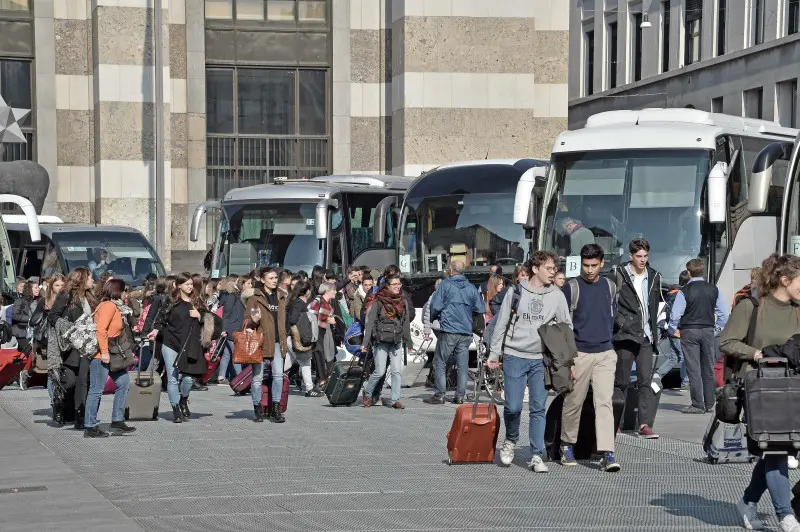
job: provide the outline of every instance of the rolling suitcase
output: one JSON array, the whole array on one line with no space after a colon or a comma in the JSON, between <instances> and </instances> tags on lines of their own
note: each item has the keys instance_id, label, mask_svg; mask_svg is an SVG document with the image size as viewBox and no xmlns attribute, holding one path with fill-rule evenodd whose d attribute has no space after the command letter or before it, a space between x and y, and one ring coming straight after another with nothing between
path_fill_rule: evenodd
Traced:
<instances>
[{"instance_id":1,"label":"rolling suitcase","mask_svg":"<svg viewBox=\"0 0 800 532\"><path fill-rule=\"evenodd\" d=\"M745 401L745 417L747 425L748 447L751 453L757 455L764 453L797 454L800 449L800 410L791 406L800 402L800 375L790 368L787 358L769 357L758 361L757 369L746 373L744 379Z\"/></svg>"},{"instance_id":2,"label":"rolling suitcase","mask_svg":"<svg viewBox=\"0 0 800 532\"><path fill-rule=\"evenodd\" d=\"M350 361L346 361L336 362L334 365L325 388L325 393L329 401L332 406L349 406L356 402L362 387L364 380L364 370L360 364L358 359L355 358Z\"/></svg>"},{"instance_id":3,"label":"rolling suitcase","mask_svg":"<svg viewBox=\"0 0 800 532\"><path fill-rule=\"evenodd\" d=\"M0 389L14 382L17 377L18 377L25 367L27 361L27 357L15 349L2 349L0 352Z\"/></svg>"},{"instance_id":4,"label":"rolling suitcase","mask_svg":"<svg viewBox=\"0 0 800 532\"><path fill-rule=\"evenodd\" d=\"M249 392L252 384L252 366L248 363L238 375L237 375L231 380L229 384L232 390L238 395L244 395Z\"/></svg>"},{"instance_id":5,"label":"rolling suitcase","mask_svg":"<svg viewBox=\"0 0 800 532\"><path fill-rule=\"evenodd\" d=\"M130 385L125 413L125 420L157 420L158 418L161 389L161 376L154 371L154 365L150 364L150 371L143 374L141 370L141 358L135 371L129 371L130 381Z\"/></svg>"},{"instance_id":6,"label":"rolling suitcase","mask_svg":"<svg viewBox=\"0 0 800 532\"><path fill-rule=\"evenodd\" d=\"M500 422L497 409L492 398L492 402L488 404L479 404L478 383L483 381L483 365L480 360L479 378L475 382L475 402L471 404L463 404L458 407L450 430L447 436L448 464L461 463L493 463L495 450L499 432Z\"/></svg>"},{"instance_id":7,"label":"rolling suitcase","mask_svg":"<svg viewBox=\"0 0 800 532\"><path fill-rule=\"evenodd\" d=\"M271 411L272 405L271 389L272 381L271 372L265 374L262 384L261 404L263 413L267 414ZM284 374L283 377L283 384L280 403L280 412L285 413L288 407L288 403L290 383L288 375Z\"/></svg>"},{"instance_id":8,"label":"rolling suitcase","mask_svg":"<svg viewBox=\"0 0 800 532\"><path fill-rule=\"evenodd\" d=\"M595 452L596 445L595 416L592 390L589 389L582 407L577 441L573 446L574 457L579 460L589 460ZM569 391L556 396L551 403L546 412L544 441L547 455L552 461L560 461L562 417L564 398Z\"/></svg>"}]
</instances>

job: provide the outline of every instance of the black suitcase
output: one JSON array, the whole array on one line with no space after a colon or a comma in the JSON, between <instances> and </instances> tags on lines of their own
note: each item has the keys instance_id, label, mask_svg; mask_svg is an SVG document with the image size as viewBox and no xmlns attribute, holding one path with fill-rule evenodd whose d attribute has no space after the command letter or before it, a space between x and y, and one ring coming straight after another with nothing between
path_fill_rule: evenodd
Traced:
<instances>
[{"instance_id":1,"label":"black suitcase","mask_svg":"<svg viewBox=\"0 0 800 532\"><path fill-rule=\"evenodd\" d=\"M341 361L334 364L325 389L325 393L329 401L332 406L352 405L358 399L364 379L363 373L363 369L357 358L350 361Z\"/></svg>"},{"instance_id":2,"label":"black suitcase","mask_svg":"<svg viewBox=\"0 0 800 532\"><path fill-rule=\"evenodd\" d=\"M573 446L574 457L579 460L589 460L596 451L595 416L593 402L593 395L590 388L583 404L577 440ZM558 395L554 398L547 410L544 439L547 456L554 461L560 461L561 434L563 403L567 392Z\"/></svg>"},{"instance_id":3,"label":"black suitcase","mask_svg":"<svg viewBox=\"0 0 800 532\"><path fill-rule=\"evenodd\" d=\"M747 424L748 447L753 455L759 455L765 452L795 454L800 450L800 408L795 407L800 403L800 375L790 369L787 359L770 357L759 361L758 368L747 373L744 378L746 424Z\"/></svg>"}]
</instances>

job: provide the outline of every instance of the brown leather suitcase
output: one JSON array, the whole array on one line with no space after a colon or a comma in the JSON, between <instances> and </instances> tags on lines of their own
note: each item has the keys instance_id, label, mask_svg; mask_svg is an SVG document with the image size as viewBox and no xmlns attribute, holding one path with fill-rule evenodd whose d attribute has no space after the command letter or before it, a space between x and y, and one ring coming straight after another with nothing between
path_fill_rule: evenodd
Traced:
<instances>
[{"instance_id":1,"label":"brown leather suitcase","mask_svg":"<svg viewBox=\"0 0 800 532\"><path fill-rule=\"evenodd\" d=\"M448 464L459 463L493 463L500 424L497 409L494 404L478 404L476 392L476 403L461 405L457 408L455 417L448 436Z\"/></svg>"}]
</instances>

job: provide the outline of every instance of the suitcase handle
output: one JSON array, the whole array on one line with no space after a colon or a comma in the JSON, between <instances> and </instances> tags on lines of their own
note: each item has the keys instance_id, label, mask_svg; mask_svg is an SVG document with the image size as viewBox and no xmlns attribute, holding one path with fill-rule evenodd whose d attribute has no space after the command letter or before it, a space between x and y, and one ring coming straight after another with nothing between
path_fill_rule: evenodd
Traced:
<instances>
[{"instance_id":1,"label":"suitcase handle","mask_svg":"<svg viewBox=\"0 0 800 532\"><path fill-rule=\"evenodd\" d=\"M789 362L787 358L783 357L770 357L768 358L762 358L757 361L757 375L759 378L763 377L763 366L772 364L776 365L780 365L784 368L785 372L785 376L788 377L790 373L789 370Z\"/></svg>"},{"instance_id":2,"label":"suitcase handle","mask_svg":"<svg viewBox=\"0 0 800 532\"><path fill-rule=\"evenodd\" d=\"M153 340L151 351L150 364L149 362L150 371L149 380L151 383L154 382L154 371L155 367L154 360L155 357L157 340ZM135 382L140 383L142 382L142 361L143 357L141 351L141 343L139 346L139 352L137 366L137 373L136 377Z\"/></svg>"},{"instance_id":3,"label":"suitcase handle","mask_svg":"<svg viewBox=\"0 0 800 532\"><path fill-rule=\"evenodd\" d=\"M472 414L472 420L475 420L479 403L479 395L478 388L480 383L484 380L485 368L485 361L483 355L478 357L479 372L474 384L474 402ZM492 412L496 409L490 408L488 412L488 419L492 420ZM490 394L491 405L495 405L494 393ZM479 338L480 342L484 342L482 334ZM495 381L497 383L497 376Z\"/></svg>"}]
</instances>

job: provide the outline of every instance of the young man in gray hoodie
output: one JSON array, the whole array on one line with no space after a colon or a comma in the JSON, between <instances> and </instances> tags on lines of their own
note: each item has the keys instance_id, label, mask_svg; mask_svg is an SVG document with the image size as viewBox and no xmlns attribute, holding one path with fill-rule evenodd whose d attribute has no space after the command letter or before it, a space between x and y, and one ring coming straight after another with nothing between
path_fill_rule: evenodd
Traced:
<instances>
[{"instance_id":1,"label":"young man in gray hoodie","mask_svg":"<svg viewBox=\"0 0 800 532\"><path fill-rule=\"evenodd\" d=\"M498 315L492 340L487 365L492 368L499 367L501 353L503 357L504 386L505 392L504 419L506 438L501 448L500 457L502 464L508 466L513 462L515 447L519 437L519 429L525 389L529 389L529 437L532 455L529 466L534 472L547 473L548 468L544 461L545 451L544 440L546 403L548 395L545 386L545 368L543 360L543 348L538 330L541 325L552 322L572 324L568 306L564 293L553 284L557 258L552 252L538 251L533 254L530 263L533 276L518 285L519 300L516 312L512 311L515 289L508 290Z\"/></svg>"}]
</instances>

